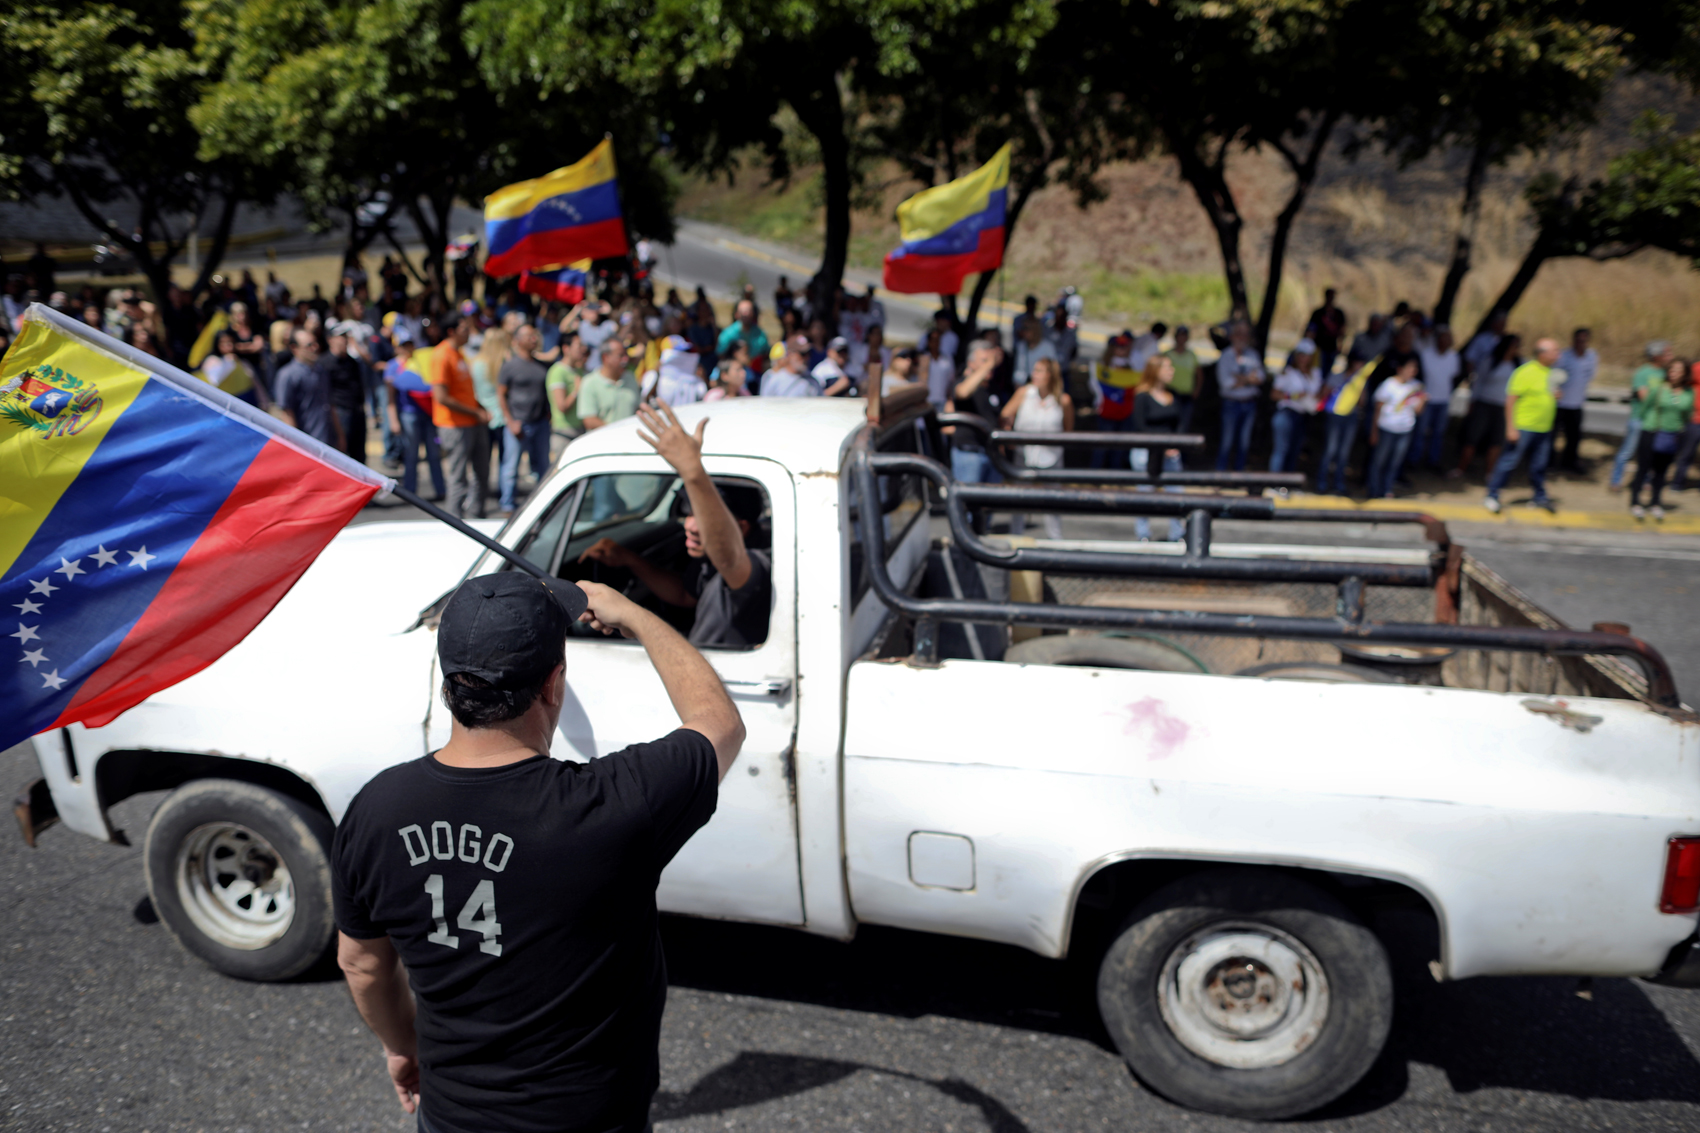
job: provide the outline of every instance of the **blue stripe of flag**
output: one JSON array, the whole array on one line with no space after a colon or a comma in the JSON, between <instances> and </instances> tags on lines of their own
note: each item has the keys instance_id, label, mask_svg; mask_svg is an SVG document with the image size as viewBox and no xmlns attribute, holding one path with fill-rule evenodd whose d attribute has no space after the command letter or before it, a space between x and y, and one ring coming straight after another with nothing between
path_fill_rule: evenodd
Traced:
<instances>
[{"instance_id":1,"label":"blue stripe of flag","mask_svg":"<svg viewBox=\"0 0 1700 1133\"><path fill-rule=\"evenodd\" d=\"M486 221L486 245L488 256L498 256L508 251L528 235L589 224L617 218L621 215L615 181L610 180L579 190L547 199L522 216Z\"/></svg>"},{"instance_id":2,"label":"blue stripe of flag","mask_svg":"<svg viewBox=\"0 0 1700 1133\"><path fill-rule=\"evenodd\" d=\"M109 658L149 606L182 557L201 535L268 439L257 430L235 423L205 404L151 379L117 420L0 583L0 639L8 648L0 653L0 703L23 714L26 735L36 733L57 719L83 682ZM103 566L95 556L100 545L117 557ZM32 664L19 656L36 649L47 659ZM54 673L65 682L56 692L44 678ZM26 614L19 608L29 601L41 605L40 611ZM27 625L39 635L26 642L18 636ZM44 595L35 585L44 582L55 589ZM66 560L83 573L67 575Z\"/></svg>"},{"instance_id":3,"label":"blue stripe of flag","mask_svg":"<svg viewBox=\"0 0 1700 1133\"><path fill-rule=\"evenodd\" d=\"M955 223L941 233L923 240L903 243L898 250L901 255L955 255L973 252L977 249L980 232L1004 226L1007 190L1002 188L990 191L986 208Z\"/></svg>"}]
</instances>

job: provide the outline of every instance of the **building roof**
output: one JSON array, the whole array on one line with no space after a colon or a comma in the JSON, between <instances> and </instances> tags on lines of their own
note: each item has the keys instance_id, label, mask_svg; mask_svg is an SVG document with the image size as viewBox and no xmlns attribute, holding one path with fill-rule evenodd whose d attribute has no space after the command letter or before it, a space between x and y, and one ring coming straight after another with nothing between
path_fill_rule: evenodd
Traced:
<instances>
[{"instance_id":1,"label":"building roof","mask_svg":"<svg viewBox=\"0 0 1700 1133\"><path fill-rule=\"evenodd\" d=\"M866 420L866 401L860 398L781 398L747 397L682 406L676 412L682 426L692 432L705 416L710 421L704 435L704 455L749 456L773 459L795 473L838 472L845 448ZM565 463L596 454L651 454L654 450L638 436L639 421L629 418L589 432L572 442L561 459Z\"/></svg>"}]
</instances>

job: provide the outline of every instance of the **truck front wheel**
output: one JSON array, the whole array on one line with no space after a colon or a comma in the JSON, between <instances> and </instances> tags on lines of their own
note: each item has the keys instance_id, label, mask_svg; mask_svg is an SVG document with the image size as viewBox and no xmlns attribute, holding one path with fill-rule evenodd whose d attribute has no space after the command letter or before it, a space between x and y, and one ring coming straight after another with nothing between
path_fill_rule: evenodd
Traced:
<instances>
[{"instance_id":1,"label":"truck front wheel","mask_svg":"<svg viewBox=\"0 0 1700 1133\"><path fill-rule=\"evenodd\" d=\"M335 828L326 816L295 799L239 780L201 779L183 785L160 804L148 827L144 856L150 898L157 914L183 947L228 976L271 982L297 976L325 956L334 936L328 851Z\"/></svg>"},{"instance_id":2,"label":"truck front wheel","mask_svg":"<svg viewBox=\"0 0 1700 1133\"><path fill-rule=\"evenodd\" d=\"M1132 1070L1155 1091L1187 1107L1243 1118L1278 1119L1310 1112L1342 1095L1366 1073L1386 1043L1393 1014L1393 981L1383 945L1341 903L1319 888L1279 872L1229 868L1204 871L1167 885L1135 909L1105 954L1099 969L1097 999L1106 1027Z\"/></svg>"}]
</instances>

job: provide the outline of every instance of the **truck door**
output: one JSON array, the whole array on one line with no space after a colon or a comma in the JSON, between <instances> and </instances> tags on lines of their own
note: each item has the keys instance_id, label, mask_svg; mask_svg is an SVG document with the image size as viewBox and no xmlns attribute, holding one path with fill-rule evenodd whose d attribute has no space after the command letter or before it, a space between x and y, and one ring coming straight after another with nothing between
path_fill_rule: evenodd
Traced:
<instances>
[{"instance_id":1,"label":"truck door","mask_svg":"<svg viewBox=\"0 0 1700 1133\"><path fill-rule=\"evenodd\" d=\"M721 785L717 812L662 874L657 902L666 911L790 925L803 923L797 832L791 785L791 765L797 717L795 499L789 474L777 463L753 458L705 457L706 469L720 484L760 487L769 506L747 545L772 554L772 596L767 640L754 648L702 650L728 686L745 722L748 737L733 769ZM677 502L685 494L675 474L656 457L599 457L574 470L539 520L518 538L521 551L562 578L603 582L625 591L689 633L695 612L664 605L628 572L577 560L599 538L609 537L667 569L689 569ZM567 698L551 752L557 758L586 761L668 733L678 722L662 685L637 643L587 632L569 639L566 650ZM446 714L439 705L432 710L432 743L447 739Z\"/></svg>"}]
</instances>

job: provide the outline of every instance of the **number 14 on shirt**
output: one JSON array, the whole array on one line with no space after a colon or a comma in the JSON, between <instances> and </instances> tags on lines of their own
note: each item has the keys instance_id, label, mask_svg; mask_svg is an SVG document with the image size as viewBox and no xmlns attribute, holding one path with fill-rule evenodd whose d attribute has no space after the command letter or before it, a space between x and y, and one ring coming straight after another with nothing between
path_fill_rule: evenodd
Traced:
<instances>
[{"instance_id":1,"label":"number 14 on shirt","mask_svg":"<svg viewBox=\"0 0 1700 1133\"><path fill-rule=\"evenodd\" d=\"M477 884L458 915L456 922L459 929L484 936L479 946L482 952L495 956L502 956L502 946L497 939L502 931L496 912L493 880L485 879ZM448 933L446 914L444 877L440 874L430 874L423 886L431 901L431 914L436 929L426 937L430 942L459 949L459 937Z\"/></svg>"}]
</instances>

